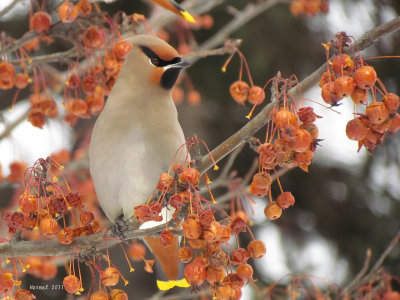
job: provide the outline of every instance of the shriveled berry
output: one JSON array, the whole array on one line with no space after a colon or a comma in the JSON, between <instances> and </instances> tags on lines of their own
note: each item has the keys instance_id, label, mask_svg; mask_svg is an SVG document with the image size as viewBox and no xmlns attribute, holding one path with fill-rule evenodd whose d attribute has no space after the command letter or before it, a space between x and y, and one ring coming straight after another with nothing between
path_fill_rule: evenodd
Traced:
<instances>
[{"instance_id":1,"label":"shriveled berry","mask_svg":"<svg viewBox=\"0 0 400 300\"><path fill-rule=\"evenodd\" d=\"M186 238L192 239L196 239L201 236L202 231L202 227L198 217L195 215L189 215L182 224L183 229L183 233Z\"/></svg>"},{"instance_id":2,"label":"shriveled berry","mask_svg":"<svg viewBox=\"0 0 400 300\"><path fill-rule=\"evenodd\" d=\"M256 173L253 177L252 184L255 188L263 189L267 189L271 186L272 180L270 174L266 172L258 172L260 173Z\"/></svg>"},{"instance_id":3,"label":"shriveled berry","mask_svg":"<svg viewBox=\"0 0 400 300\"><path fill-rule=\"evenodd\" d=\"M274 122L279 129L281 129L285 127L287 125L289 125L296 128L297 126L298 128L298 121L296 115L285 108L281 108L279 111L274 114L273 119Z\"/></svg>"},{"instance_id":4,"label":"shriveled berry","mask_svg":"<svg viewBox=\"0 0 400 300\"><path fill-rule=\"evenodd\" d=\"M246 82L242 81L237 81L233 83L232 83L230 87L230 93L232 97L238 104L243 105L247 99L249 91L249 86Z\"/></svg>"},{"instance_id":5,"label":"shriveled berry","mask_svg":"<svg viewBox=\"0 0 400 300\"><path fill-rule=\"evenodd\" d=\"M254 105L258 105L262 103L265 99L265 93L263 89L261 87L257 86L251 86L248 92L248 102Z\"/></svg>"},{"instance_id":6,"label":"shriveled berry","mask_svg":"<svg viewBox=\"0 0 400 300\"><path fill-rule=\"evenodd\" d=\"M289 208L289 207L294 205L295 201L295 199L292 194L291 192L282 192L277 198L277 202L279 206L283 209L285 209Z\"/></svg>"},{"instance_id":7,"label":"shriveled berry","mask_svg":"<svg viewBox=\"0 0 400 300\"><path fill-rule=\"evenodd\" d=\"M162 245L164 246L168 246L172 244L174 240L174 236L171 232L170 230L165 230L160 233L160 240Z\"/></svg>"},{"instance_id":8,"label":"shriveled berry","mask_svg":"<svg viewBox=\"0 0 400 300\"><path fill-rule=\"evenodd\" d=\"M108 300L128 300L128 295L123 290L117 289L112 289L109 295L110 299Z\"/></svg>"},{"instance_id":9,"label":"shriveled berry","mask_svg":"<svg viewBox=\"0 0 400 300\"><path fill-rule=\"evenodd\" d=\"M116 268L112 267L108 267L108 268L101 272L100 277L103 285L106 286L114 286L118 283L119 279L119 272Z\"/></svg>"},{"instance_id":10,"label":"shriveled berry","mask_svg":"<svg viewBox=\"0 0 400 300\"><path fill-rule=\"evenodd\" d=\"M58 234L58 241L62 244L67 245L71 244L74 240L74 233L72 229L70 228L63 228Z\"/></svg>"},{"instance_id":11,"label":"shriveled berry","mask_svg":"<svg viewBox=\"0 0 400 300\"><path fill-rule=\"evenodd\" d=\"M60 18L63 23L71 23L76 20L76 19L78 16L79 10L78 12L78 7L74 5L70 2L67 1L65 2L59 6L58 13L58 14Z\"/></svg>"},{"instance_id":12,"label":"shriveled berry","mask_svg":"<svg viewBox=\"0 0 400 300\"><path fill-rule=\"evenodd\" d=\"M397 95L393 93L387 93L382 99L389 112L389 114L391 114L395 113L399 109L400 101L400 97Z\"/></svg>"},{"instance_id":13,"label":"shriveled berry","mask_svg":"<svg viewBox=\"0 0 400 300\"><path fill-rule=\"evenodd\" d=\"M188 168L184 170L183 170L180 177L180 181L183 182L188 182L193 185L196 186L200 181L200 174L198 170L194 168Z\"/></svg>"},{"instance_id":14,"label":"shriveled berry","mask_svg":"<svg viewBox=\"0 0 400 300\"><path fill-rule=\"evenodd\" d=\"M199 286L203 283L206 278L207 274L206 268L204 264L197 261L195 261L185 266L184 271L184 276L187 282L193 286Z\"/></svg>"},{"instance_id":15,"label":"shriveled berry","mask_svg":"<svg viewBox=\"0 0 400 300\"><path fill-rule=\"evenodd\" d=\"M68 275L70 276L66 276L63 280L63 285L65 290L69 293L73 294L78 292L81 286L80 280L74 275Z\"/></svg>"},{"instance_id":16,"label":"shriveled berry","mask_svg":"<svg viewBox=\"0 0 400 300\"><path fill-rule=\"evenodd\" d=\"M206 279L211 285L222 281L224 279L225 275L225 271L223 268L207 267L207 272Z\"/></svg>"},{"instance_id":17,"label":"shriveled berry","mask_svg":"<svg viewBox=\"0 0 400 300\"><path fill-rule=\"evenodd\" d=\"M183 263L187 263L191 261L193 257L193 252L192 248L191 248L187 246L183 246L185 247L181 247L178 252L178 256L179 260Z\"/></svg>"},{"instance_id":18,"label":"shriveled berry","mask_svg":"<svg viewBox=\"0 0 400 300\"><path fill-rule=\"evenodd\" d=\"M294 135L290 140L290 148L296 152L301 152L306 150L310 148L310 145L312 141L312 139L311 135L307 130L303 129L297 129L294 134Z\"/></svg>"},{"instance_id":19,"label":"shriveled berry","mask_svg":"<svg viewBox=\"0 0 400 300\"><path fill-rule=\"evenodd\" d=\"M367 106L366 111L366 113L368 116L369 121L373 124L380 124L384 122L388 119L389 115L389 112L387 108L383 102L379 102L375 101L371 102L369 106Z\"/></svg>"}]
</instances>

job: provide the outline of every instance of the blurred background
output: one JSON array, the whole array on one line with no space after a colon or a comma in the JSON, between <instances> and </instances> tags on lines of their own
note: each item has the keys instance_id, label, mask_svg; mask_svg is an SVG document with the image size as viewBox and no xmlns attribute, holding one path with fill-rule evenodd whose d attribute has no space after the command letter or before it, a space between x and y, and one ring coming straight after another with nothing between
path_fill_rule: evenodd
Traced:
<instances>
[{"instance_id":1,"label":"blurred background","mask_svg":"<svg viewBox=\"0 0 400 300\"><path fill-rule=\"evenodd\" d=\"M367 249L372 249L372 262L376 261L400 227L400 134L386 138L372 156L363 149L357 153L357 143L346 138L345 127L352 114L353 106L350 99L345 99L337 114L310 102L317 114L324 117L316 122L322 140L307 174L297 167L280 178L284 189L292 192L296 200L295 206L285 211L280 219L273 222L267 220L263 213L266 199L256 199L253 233L267 244L267 254L255 263L255 284L261 289L289 274L307 274L317 286L323 289L330 285L346 285L362 267ZM295 74L300 81L325 62L325 52L321 44L330 40L336 32L343 31L357 39L364 32L399 16L400 2L395 0L329 0L330 9L327 14L295 17L290 13L287 1L273 5L230 34L229 38L243 39L241 50L246 57L255 83L262 86L280 71L285 78ZM201 94L200 103L191 103L185 97L176 99L181 123L187 136L198 135L212 149L244 125L251 106L239 107L229 96L229 85L238 78L239 60L236 56L228 66L226 74L221 72L221 68L228 56L212 56L200 60L190 68L180 84L184 92L193 88ZM8 165L14 161L25 161L29 167L38 157L45 157L62 149L74 152L87 142L95 118L81 120L72 128L62 120L63 111L60 107L61 117L49 120L43 129L34 128L28 121L21 122L7 137L0 140L0 162L5 177L9 174ZM214 20L211 28L193 28L187 43L192 50L208 40L250 3L257 4L257 1L231 0L221 2L206 13ZM153 274L145 273L139 263L134 273L129 273L120 250L110 252L114 263L120 267L131 284L124 288L133 299L147 299L156 293ZM21 0L7 13L0 17L0 30L3 36L19 38L29 29L29 2ZM400 86L400 57L386 58L369 58L368 63L374 67L388 91L398 94ZM12 111L8 110L16 90L0 91L0 132L26 112L30 90L21 92L17 103ZM113 3L99 3L100 7L112 16L121 11L127 14L137 13L156 16L161 11L145 1L120 0ZM400 35L398 32L386 37L362 53L364 57L389 56L400 55ZM245 176L257 154L247 146L238 156L233 167L240 176ZM0 186L0 203L2 219L19 185L2 182ZM56 37L54 43L42 47L33 56L67 50L71 47L67 40ZM185 51L178 21L170 23L163 29L169 34L171 43ZM387 273L400 275L400 249L395 249L384 263ZM61 82L65 80L66 64L50 63L44 66L47 75ZM38 299L73 299L61 290L34 291ZM303 96L321 103L320 89L317 85ZM23 282L25 288L44 283L31 275L27 275ZM242 299L258 299L254 287L250 284L245 290ZM49 284L60 284L66 271L61 267L57 276ZM57 6L57 0L45 2L48 11ZM1 0L0 11L13 1ZM244 245L250 240L250 236L244 234L241 238ZM261 138L265 136L264 128L256 135ZM2 226L1 236L7 236L7 230ZM210 172L210 177L217 178L217 172ZM277 193L279 186L273 186L273 192ZM227 191L217 190L216 196ZM185 299L196 298L193 293Z\"/></svg>"}]
</instances>

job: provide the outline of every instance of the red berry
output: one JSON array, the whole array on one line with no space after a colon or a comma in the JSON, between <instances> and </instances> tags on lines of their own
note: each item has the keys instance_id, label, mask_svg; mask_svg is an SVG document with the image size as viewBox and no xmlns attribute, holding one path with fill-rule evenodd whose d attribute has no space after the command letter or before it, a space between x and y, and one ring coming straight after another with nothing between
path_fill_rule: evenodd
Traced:
<instances>
[{"instance_id":1,"label":"red berry","mask_svg":"<svg viewBox=\"0 0 400 300\"><path fill-rule=\"evenodd\" d=\"M58 14L60 18L63 23L72 23L78 16L78 11L79 13L77 6L73 5L73 4L67 1L65 2L59 6L58 13Z\"/></svg>"},{"instance_id":2,"label":"red berry","mask_svg":"<svg viewBox=\"0 0 400 300\"><path fill-rule=\"evenodd\" d=\"M361 104L367 104L367 90L363 89L360 88L356 86L353 91L351 95L351 97L354 103L358 105Z\"/></svg>"},{"instance_id":3,"label":"red berry","mask_svg":"<svg viewBox=\"0 0 400 300\"><path fill-rule=\"evenodd\" d=\"M254 105L258 105L262 103L265 99L265 93L263 89L261 87L257 86L253 86L249 89L248 94L248 102Z\"/></svg>"},{"instance_id":4,"label":"red berry","mask_svg":"<svg viewBox=\"0 0 400 300\"><path fill-rule=\"evenodd\" d=\"M248 280L252 279L253 273L253 268L248 264L242 264L237 267L236 274L243 280Z\"/></svg>"}]
</instances>

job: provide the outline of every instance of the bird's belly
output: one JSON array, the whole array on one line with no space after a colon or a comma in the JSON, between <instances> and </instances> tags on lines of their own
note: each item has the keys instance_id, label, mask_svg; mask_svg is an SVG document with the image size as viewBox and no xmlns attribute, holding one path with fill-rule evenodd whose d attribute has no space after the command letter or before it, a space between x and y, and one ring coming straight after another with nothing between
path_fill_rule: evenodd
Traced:
<instances>
[{"instance_id":1,"label":"bird's belly","mask_svg":"<svg viewBox=\"0 0 400 300\"><path fill-rule=\"evenodd\" d=\"M102 130L101 139L97 138L96 132L94 131L91 143L90 152L90 163L91 171L99 201L106 215L113 221L123 213L125 218L129 218L133 215L135 206L145 203L154 191L158 181L160 174L167 171L179 147L185 142L182 131L176 132L175 128L164 126L162 132L146 129L137 125L136 127L127 128L123 131L115 134L115 130L108 132L113 132L113 134L108 134L106 129L96 128L96 130Z\"/></svg>"}]
</instances>

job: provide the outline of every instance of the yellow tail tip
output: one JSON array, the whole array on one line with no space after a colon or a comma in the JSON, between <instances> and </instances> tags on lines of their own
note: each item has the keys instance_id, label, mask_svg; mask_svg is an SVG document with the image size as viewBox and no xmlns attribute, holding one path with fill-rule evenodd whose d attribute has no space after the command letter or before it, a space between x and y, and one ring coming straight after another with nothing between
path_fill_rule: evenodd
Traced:
<instances>
[{"instance_id":1,"label":"yellow tail tip","mask_svg":"<svg viewBox=\"0 0 400 300\"><path fill-rule=\"evenodd\" d=\"M185 288L190 287L190 285L184 278L180 280L173 280L165 281L157 280L157 286L159 290L167 290L171 289L175 287L180 287Z\"/></svg>"},{"instance_id":2,"label":"yellow tail tip","mask_svg":"<svg viewBox=\"0 0 400 300\"><path fill-rule=\"evenodd\" d=\"M186 20L191 23L195 23L196 22L193 16L186 11L180 11L180 13L185 19Z\"/></svg>"}]
</instances>

